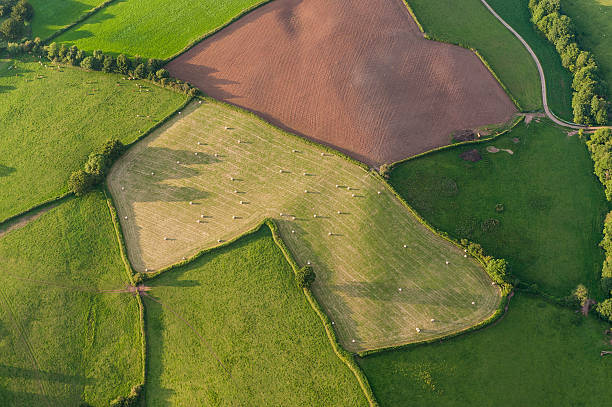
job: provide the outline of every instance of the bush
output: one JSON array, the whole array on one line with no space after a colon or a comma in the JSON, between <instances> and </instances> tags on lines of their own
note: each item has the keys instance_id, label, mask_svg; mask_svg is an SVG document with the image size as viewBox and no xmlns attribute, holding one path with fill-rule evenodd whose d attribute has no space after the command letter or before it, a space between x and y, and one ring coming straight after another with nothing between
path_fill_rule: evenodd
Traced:
<instances>
[{"instance_id":1,"label":"bush","mask_svg":"<svg viewBox=\"0 0 612 407\"><path fill-rule=\"evenodd\" d=\"M95 179L97 181L103 178L109 166L109 162L106 156L96 153L90 154L86 163L84 167L85 172L91 174Z\"/></svg>"},{"instance_id":2,"label":"bush","mask_svg":"<svg viewBox=\"0 0 612 407\"><path fill-rule=\"evenodd\" d=\"M124 144L119 140L114 138L106 141L102 146L99 151L102 155L106 156L111 163L115 161L123 152L125 148Z\"/></svg>"},{"instance_id":3,"label":"bush","mask_svg":"<svg viewBox=\"0 0 612 407\"><path fill-rule=\"evenodd\" d=\"M11 13L11 17L19 21L30 21L34 14L34 10L32 6L24 0L20 0L12 9Z\"/></svg>"},{"instance_id":4,"label":"bush","mask_svg":"<svg viewBox=\"0 0 612 407\"><path fill-rule=\"evenodd\" d=\"M131 67L130 60L123 54L121 54L117 57L116 62L118 72L124 74L128 74L129 71Z\"/></svg>"},{"instance_id":5,"label":"bush","mask_svg":"<svg viewBox=\"0 0 612 407\"><path fill-rule=\"evenodd\" d=\"M296 272L296 280L298 287L303 288L308 288L315 281L316 275L310 266L305 266Z\"/></svg>"},{"instance_id":6,"label":"bush","mask_svg":"<svg viewBox=\"0 0 612 407\"><path fill-rule=\"evenodd\" d=\"M573 298L577 301L580 306L584 305L584 304L588 298L588 290L583 284L579 284L573 292L572 294Z\"/></svg>"},{"instance_id":7,"label":"bush","mask_svg":"<svg viewBox=\"0 0 612 407\"><path fill-rule=\"evenodd\" d=\"M94 63L94 58L90 56L88 56L83 59L80 64L81 67L88 70L94 70L94 66L95 62Z\"/></svg>"},{"instance_id":8,"label":"bush","mask_svg":"<svg viewBox=\"0 0 612 407\"><path fill-rule=\"evenodd\" d=\"M503 284L508 281L509 276L507 263L505 259L492 259L488 261L486 268L488 273L496 283Z\"/></svg>"},{"instance_id":9,"label":"bush","mask_svg":"<svg viewBox=\"0 0 612 407\"><path fill-rule=\"evenodd\" d=\"M138 78L145 78L147 73L146 70L145 66L143 63L139 63L141 64L137 65L133 72L135 77Z\"/></svg>"},{"instance_id":10,"label":"bush","mask_svg":"<svg viewBox=\"0 0 612 407\"><path fill-rule=\"evenodd\" d=\"M167 78L169 77L169 72L165 69L158 69L155 74L158 79Z\"/></svg>"},{"instance_id":11,"label":"bush","mask_svg":"<svg viewBox=\"0 0 612 407\"><path fill-rule=\"evenodd\" d=\"M103 60L102 71L107 73L112 72L114 71L116 67L115 60L112 56L108 55L106 55Z\"/></svg>"},{"instance_id":12,"label":"bush","mask_svg":"<svg viewBox=\"0 0 612 407\"><path fill-rule=\"evenodd\" d=\"M495 210L496 212L500 213L504 211L504 205L502 203L498 203L497 205L496 203Z\"/></svg>"},{"instance_id":13,"label":"bush","mask_svg":"<svg viewBox=\"0 0 612 407\"><path fill-rule=\"evenodd\" d=\"M597 313L603 318L611 322L612 322L612 298L609 298L597 304L596 309Z\"/></svg>"},{"instance_id":14,"label":"bush","mask_svg":"<svg viewBox=\"0 0 612 407\"><path fill-rule=\"evenodd\" d=\"M23 22L17 20L11 17L5 20L0 26L0 32L6 39L11 40L17 40L21 38L24 34L25 30L25 26Z\"/></svg>"},{"instance_id":15,"label":"bush","mask_svg":"<svg viewBox=\"0 0 612 407\"><path fill-rule=\"evenodd\" d=\"M68 185L70 190L77 196L81 196L85 194L90 191L95 184L94 176L88 173L83 170L77 170L71 174Z\"/></svg>"}]
</instances>

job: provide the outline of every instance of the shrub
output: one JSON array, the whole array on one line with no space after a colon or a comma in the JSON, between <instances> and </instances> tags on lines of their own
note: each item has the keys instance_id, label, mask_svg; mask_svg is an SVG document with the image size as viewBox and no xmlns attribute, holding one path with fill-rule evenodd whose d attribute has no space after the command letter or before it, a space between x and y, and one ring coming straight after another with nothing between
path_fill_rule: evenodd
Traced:
<instances>
[{"instance_id":1,"label":"shrub","mask_svg":"<svg viewBox=\"0 0 612 407\"><path fill-rule=\"evenodd\" d=\"M106 55L103 60L102 71L107 73L112 72L114 71L116 67L115 60L112 56L108 55Z\"/></svg>"},{"instance_id":2,"label":"shrub","mask_svg":"<svg viewBox=\"0 0 612 407\"><path fill-rule=\"evenodd\" d=\"M34 10L32 6L24 0L20 0L12 9L11 13L11 17L19 21L29 21L33 18Z\"/></svg>"},{"instance_id":3,"label":"shrub","mask_svg":"<svg viewBox=\"0 0 612 407\"><path fill-rule=\"evenodd\" d=\"M315 281L316 275L310 266L305 266L296 272L296 281L299 288L305 288L309 287Z\"/></svg>"},{"instance_id":4,"label":"shrub","mask_svg":"<svg viewBox=\"0 0 612 407\"><path fill-rule=\"evenodd\" d=\"M130 61L124 54L121 54L117 57L116 62L117 68L119 72L120 73L124 74L128 74L129 71L131 66Z\"/></svg>"},{"instance_id":5,"label":"shrub","mask_svg":"<svg viewBox=\"0 0 612 407\"><path fill-rule=\"evenodd\" d=\"M80 64L81 67L88 70L94 70L94 66L95 62L94 63L94 58L90 56L88 56L83 59Z\"/></svg>"},{"instance_id":6,"label":"shrub","mask_svg":"<svg viewBox=\"0 0 612 407\"><path fill-rule=\"evenodd\" d=\"M84 167L85 172L91 174L95 179L97 181L104 177L109 166L109 162L106 156L96 153L90 154L86 163Z\"/></svg>"},{"instance_id":7,"label":"shrub","mask_svg":"<svg viewBox=\"0 0 612 407\"><path fill-rule=\"evenodd\" d=\"M5 20L0 26L0 32L6 39L11 40L15 40L20 39L23 35L25 31L25 27L24 23L15 19L11 17Z\"/></svg>"},{"instance_id":8,"label":"shrub","mask_svg":"<svg viewBox=\"0 0 612 407\"><path fill-rule=\"evenodd\" d=\"M488 274L492 277L494 281L500 284L507 282L508 277L508 268L507 263L505 259L490 259L486 266Z\"/></svg>"},{"instance_id":9,"label":"shrub","mask_svg":"<svg viewBox=\"0 0 612 407\"><path fill-rule=\"evenodd\" d=\"M612 322L612 298L609 298L597 304L596 309L597 313L603 318L611 322Z\"/></svg>"},{"instance_id":10,"label":"shrub","mask_svg":"<svg viewBox=\"0 0 612 407\"><path fill-rule=\"evenodd\" d=\"M106 141L102 146L99 151L102 155L106 156L108 160L112 163L122 154L125 149L124 144L120 140L112 138Z\"/></svg>"},{"instance_id":11,"label":"shrub","mask_svg":"<svg viewBox=\"0 0 612 407\"><path fill-rule=\"evenodd\" d=\"M573 298L577 301L580 306L584 305L584 304L588 298L588 290L583 284L579 284L573 292L572 294Z\"/></svg>"},{"instance_id":12,"label":"shrub","mask_svg":"<svg viewBox=\"0 0 612 407\"><path fill-rule=\"evenodd\" d=\"M167 78L169 77L169 72L165 69L158 69L155 74L158 79Z\"/></svg>"},{"instance_id":13,"label":"shrub","mask_svg":"<svg viewBox=\"0 0 612 407\"><path fill-rule=\"evenodd\" d=\"M504 205L502 203L498 203L497 205L496 203L495 210L496 212L500 213L504 211Z\"/></svg>"},{"instance_id":14,"label":"shrub","mask_svg":"<svg viewBox=\"0 0 612 407\"><path fill-rule=\"evenodd\" d=\"M95 183L94 177L90 174L82 170L77 170L71 174L68 185L70 190L75 193L76 196L80 196L84 195L91 190Z\"/></svg>"},{"instance_id":15,"label":"shrub","mask_svg":"<svg viewBox=\"0 0 612 407\"><path fill-rule=\"evenodd\" d=\"M146 69L144 64L143 63L139 63L141 64L137 65L133 72L135 77L140 78L145 78L146 76Z\"/></svg>"},{"instance_id":16,"label":"shrub","mask_svg":"<svg viewBox=\"0 0 612 407\"><path fill-rule=\"evenodd\" d=\"M387 164L382 164L379 168L379 172L381 176L387 179L389 178L390 170L390 166Z\"/></svg>"}]
</instances>

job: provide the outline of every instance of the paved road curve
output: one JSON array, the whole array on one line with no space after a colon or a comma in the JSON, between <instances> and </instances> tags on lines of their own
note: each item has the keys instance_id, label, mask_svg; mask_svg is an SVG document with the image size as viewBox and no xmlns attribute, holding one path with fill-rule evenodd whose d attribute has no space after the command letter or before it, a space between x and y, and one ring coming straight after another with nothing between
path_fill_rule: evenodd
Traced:
<instances>
[{"instance_id":1,"label":"paved road curve","mask_svg":"<svg viewBox=\"0 0 612 407\"><path fill-rule=\"evenodd\" d=\"M601 128L612 128L609 126L591 126L582 125L565 121L557 117L549 108L547 101L547 97L546 84L544 72L540 62L535 53L529 45L509 24L505 22L485 0L481 0L482 4L516 37L520 40L532 57L536 64L539 73L541 84L541 90L544 109L548 118L557 124L569 128L576 129L595 130Z\"/></svg>"}]
</instances>

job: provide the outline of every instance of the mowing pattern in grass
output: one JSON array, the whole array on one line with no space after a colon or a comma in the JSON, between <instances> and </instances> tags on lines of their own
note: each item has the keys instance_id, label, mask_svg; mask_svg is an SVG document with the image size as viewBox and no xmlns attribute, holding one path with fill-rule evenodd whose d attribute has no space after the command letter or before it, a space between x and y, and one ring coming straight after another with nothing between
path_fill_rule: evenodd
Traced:
<instances>
[{"instance_id":1,"label":"mowing pattern in grass","mask_svg":"<svg viewBox=\"0 0 612 407\"><path fill-rule=\"evenodd\" d=\"M147 284L153 288L147 294L163 305L145 296L150 357L148 375L147 404L151 406L182 405L204 405L227 406L247 405L328 406L363 406L367 403L354 375L333 352L320 320L310 306L301 289L296 286L292 270L274 241L268 228L264 226L256 233L243 238L230 246L205 255L188 265L164 274ZM195 328L204 341L196 335L184 321Z\"/></svg>"},{"instance_id":2,"label":"mowing pattern in grass","mask_svg":"<svg viewBox=\"0 0 612 407\"><path fill-rule=\"evenodd\" d=\"M58 30L67 26L74 22L89 11L103 3L105 0L29 0L28 2L34 7L34 16L31 23L32 37L38 37L45 39Z\"/></svg>"},{"instance_id":3,"label":"mowing pattern in grass","mask_svg":"<svg viewBox=\"0 0 612 407\"><path fill-rule=\"evenodd\" d=\"M116 2L67 32L58 37L57 41L75 44L81 49L89 51L99 49L109 53L123 53L135 56L164 59L169 58L203 35L225 24L244 10L262 2L262 0L204 0L200 1L182 0L167 1L163 0L125 0Z\"/></svg>"},{"instance_id":4,"label":"mowing pattern in grass","mask_svg":"<svg viewBox=\"0 0 612 407\"><path fill-rule=\"evenodd\" d=\"M139 272L164 267L196 252L237 236L252 228L266 216L278 220L280 232L301 266L310 262L317 274L314 292L335 324L341 342L348 350L355 351L432 338L466 328L490 316L499 304L499 293L477 263L453 245L428 231L376 177L355 164L296 137L292 137L248 113L209 100L182 112L181 117L140 142L119 160L109 174L109 186L117 204L132 263Z\"/></svg>"},{"instance_id":5,"label":"mowing pattern in grass","mask_svg":"<svg viewBox=\"0 0 612 407\"><path fill-rule=\"evenodd\" d=\"M51 69L33 61L0 61L0 134L0 152L0 190L2 194L0 201L0 220L21 212L67 191L66 183L71 172L82 167L89 153L109 138L116 137L126 143L132 142L141 134L184 102L186 97L141 81L123 81L120 76L65 67Z\"/></svg>"},{"instance_id":6,"label":"mowing pattern in grass","mask_svg":"<svg viewBox=\"0 0 612 407\"><path fill-rule=\"evenodd\" d=\"M608 84L607 100L612 100L612 0L562 0L561 5L562 9L562 13L567 14L571 18L577 32L579 44L585 49L593 53L598 64L603 78Z\"/></svg>"},{"instance_id":7,"label":"mowing pattern in grass","mask_svg":"<svg viewBox=\"0 0 612 407\"><path fill-rule=\"evenodd\" d=\"M391 173L391 182L414 208L434 225L459 238L468 238L482 244L488 253L508 259L513 274L521 279L536 283L547 292L561 296L568 295L578 283L585 283L596 295L599 291L599 275L603 259L598 244L601 239L603 219L608 208L601 186L593 175L592 163L583 142L575 136L571 137L546 121L541 123L531 122L528 127L521 123L510 133L492 142L446 150L404 163ZM459 154L476 147L484 159L473 164L462 159ZM486 150L491 147L510 149L514 155L501 151L493 154ZM486 225L493 225L487 219L499 219L499 225L491 231ZM496 212L497 203L503 204L503 212Z\"/></svg>"},{"instance_id":8,"label":"mowing pattern in grass","mask_svg":"<svg viewBox=\"0 0 612 407\"><path fill-rule=\"evenodd\" d=\"M608 325L592 317L586 319L572 310L558 307L525 295L517 295L512 301L508 314L498 325L441 343L370 356L360 361L382 406L458 406L598 406L612 398L612 357L600 357L600 350L612 350L603 332Z\"/></svg>"},{"instance_id":9,"label":"mowing pattern in grass","mask_svg":"<svg viewBox=\"0 0 612 407\"><path fill-rule=\"evenodd\" d=\"M408 2L426 33L439 40L458 44L476 49L485 59L510 92L518 101L522 109L529 111L542 109L541 91L539 77L536 66L529 54L518 40L498 21L486 9L479 0L466 0L462 1L450 0L409 0Z\"/></svg>"},{"instance_id":10,"label":"mowing pattern in grass","mask_svg":"<svg viewBox=\"0 0 612 407\"><path fill-rule=\"evenodd\" d=\"M83 400L94 406L108 406L109 401L120 395L127 395L132 387L141 381L142 364L140 348L141 343L137 301L129 294L99 294L94 291L124 288L128 283L106 202L101 193L94 193L82 199L73 199L53 209L23 228L9 233L0 239L0 255L2 266L0 273L0 397L2 406L76 406Z\"/></svg>"},{"instance_id":11,"label":"mowing pattern in grass","mask_svg":"<svg viewBox=\"0 0 612 407\"><path fill-rule=\"evenodd\" d=\"M531 22L531 15L528 6L529 0L487 0L491 7L526 40L537 55L544 70L546 79L549 107L558 117L570 121L574 119L571 105L572 91L572 75L561 65L561 60L555 48Z\"/></svg>"}]
</instances>

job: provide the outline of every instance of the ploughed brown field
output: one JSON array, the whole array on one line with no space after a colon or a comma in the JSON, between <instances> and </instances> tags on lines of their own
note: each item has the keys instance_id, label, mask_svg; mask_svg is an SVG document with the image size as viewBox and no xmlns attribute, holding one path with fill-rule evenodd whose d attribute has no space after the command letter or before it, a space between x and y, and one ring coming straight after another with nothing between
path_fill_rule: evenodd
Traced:
<instances>
[{"instance_id":1,"label":"ploughed brown field","mask_svg":"<svg viewBox=\"0 0 612 407\"><path fill-rule=\"evenodd\" d=\"M368 164L378 164L399 160L450 143L452 131L508 121L516 110L513 103L481 61L470 50L424 39L402 0L275 0L244 17L170 62L168 68L172 75L192 83L212 97L249 109L267 120L288 130L334 147Z\"/></svg>"}]
</instances>

